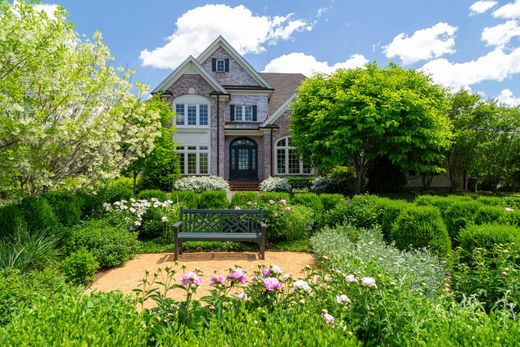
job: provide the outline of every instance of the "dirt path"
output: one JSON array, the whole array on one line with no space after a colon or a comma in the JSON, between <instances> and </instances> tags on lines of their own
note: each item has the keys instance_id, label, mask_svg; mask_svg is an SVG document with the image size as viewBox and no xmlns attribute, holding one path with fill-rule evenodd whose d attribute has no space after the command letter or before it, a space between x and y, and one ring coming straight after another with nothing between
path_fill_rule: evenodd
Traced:
<instances>
[{"instance_id":1,"label":"dirt path","mask_svg":"<svg viewBox=\"0 0 520 347\"><path fill-rule=\"evenodd\" d=\"M208 294L210 289L208 282L213 273L222 274L227 274L227 270L236 266L242 267L251 275L258 269L258 265L267 265L276 264L282 268L284 272L288 273L295 277L301 277L301 271L305 265L314 265L314 258L312 254L299 252L266 251L266 260L259 260L257 252L209 252L187 253L180 255L177 267L177 281L182 273L181 266L186 265L186 272L198 269L203 272L203 283L196 296L200 297ZM152 274L156 269L175 266L172 253L158 253L154 254L144 254L137 256L122 266L99 273L91 287L94 290L109 291L118 289L126 293L131 293L132 289L136 288L147 270ZM172 296L177 299L182 299L184 294L181 290L175 290Z\"/></svg>"}]
</instances>

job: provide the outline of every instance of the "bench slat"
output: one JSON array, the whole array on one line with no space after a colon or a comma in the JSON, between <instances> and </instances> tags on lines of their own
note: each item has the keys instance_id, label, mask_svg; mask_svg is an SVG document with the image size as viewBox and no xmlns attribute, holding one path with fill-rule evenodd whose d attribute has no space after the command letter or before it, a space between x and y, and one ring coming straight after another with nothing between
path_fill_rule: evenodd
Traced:
<instances>
[{"instance_id":1,"label":"bench slat","mask_svg":"<svg viewBox=\"0 0 520 347\"><path fill-rule=\"evenodd\" d=\"M216 241L237 241L258 240L262 237L261 233L217 233L185 232L181 232L177 235L179 239L184 241L187 240L202 240L207 241L211 240Z\"/></svg>"}]
</instances>

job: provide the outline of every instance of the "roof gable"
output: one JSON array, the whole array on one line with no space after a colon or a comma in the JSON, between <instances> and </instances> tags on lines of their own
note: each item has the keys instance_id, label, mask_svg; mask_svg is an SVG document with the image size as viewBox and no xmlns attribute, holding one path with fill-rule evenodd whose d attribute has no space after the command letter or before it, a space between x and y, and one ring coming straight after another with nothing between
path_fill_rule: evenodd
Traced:
<instances>
[{"instance_id":1,"label":"roof gable","mask_svg":"<svg viewBox=\"0 0 520 347\"><path fill-rule=\"evenodd\" d=\"M221 36L220 36L197 57L199 64L201 64L213 54L217 49L221 48L227 52L253 79L261 86L265 88L272 88L269 84L239 53Z\"/></svg>"},{"instance_id":2,"label":"roof gable","mask_svg":"<svg viewBox=\"0 0 520 347\"><path fill-rule=\"evenodd\" d=\"M201 76L217 91L223 93L227 93L226 89L222 86L210 75L207 72L194 57L190 55L190 56L151 92L156 93L165 91L165 90L179 79L182 75L187 74L191 74L195 73Z\"/></svg>"}]
</instances>

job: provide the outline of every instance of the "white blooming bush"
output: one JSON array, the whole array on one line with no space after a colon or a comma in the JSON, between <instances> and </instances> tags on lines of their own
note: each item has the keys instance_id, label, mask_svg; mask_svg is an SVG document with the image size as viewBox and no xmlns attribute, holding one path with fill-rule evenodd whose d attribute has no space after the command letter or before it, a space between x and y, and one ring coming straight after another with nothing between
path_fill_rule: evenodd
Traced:
<instances>
[{"instance_id":1,"label":"white blooming bush","mask_svg":"<svg viewBox=\"0 0 520 347\"><path fill-rule=\"evenodd\" d=\"M117 201L112 204L104 202L103 206L106 212L114 213L122 216L128 225L129 230L133 231L137 231L146 238L162 236L168 239L171 238L171 225L178 220L179 212L179 206L169 199L162 202L155 198L147 200L143 199L136 200L132 198L128 200Z\"/></svg>"},{"instance_id":2,"label":"white blooming bush","mask_svg":"<svg viewBox=\"0 0 520 347\"><path fill-rule=\"evenodd\" d=\"M260 191L265 192L288 192L290 193L292 188L290 184L286 181L286 179L279 177L268 177L267 179L263 180L260 184Z\"/></svg>"},{"instance_id":3,"label":"white blooming bush","mask_svg":"<svg viewBox=\"0 0 520 347\"><path fill-rule=\"evenodd\" d=\"M184 177L175 182L174 186L174 190L185 191L193 191L199 193L207 191L229 191L229 185L227 181L221 177L215 176L187 176L189 177Z\"/></svg>"}]
</instances>

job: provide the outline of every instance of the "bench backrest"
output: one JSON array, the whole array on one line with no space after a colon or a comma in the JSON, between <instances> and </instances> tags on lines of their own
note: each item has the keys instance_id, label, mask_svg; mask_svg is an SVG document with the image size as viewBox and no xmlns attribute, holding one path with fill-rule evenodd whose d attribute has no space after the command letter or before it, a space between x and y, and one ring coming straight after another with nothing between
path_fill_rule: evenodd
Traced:
<instances>
[{"instance_id":1,"label":"bench backrest","mask_svg":"<svg viewBox=\"0 0 520 347\"><path fill-rule=\"evenodd\" d=\"M180 209L180 220L182 223L182 232L230 232L234 233L241 232L259 232L263 218L262 209L254 210L217 210L195 209Z\"/></svg>"}]
</instances>

